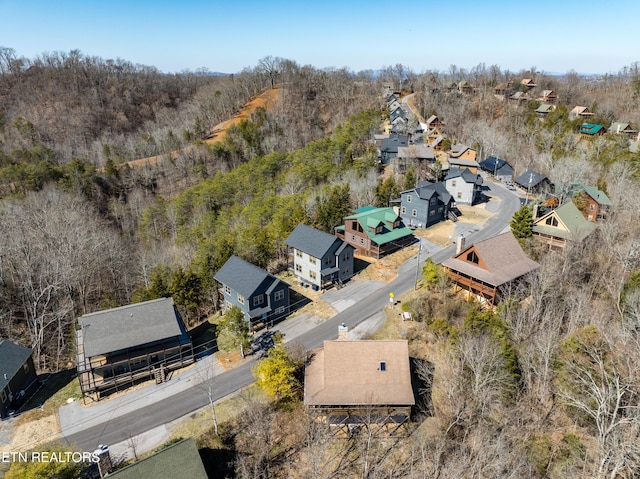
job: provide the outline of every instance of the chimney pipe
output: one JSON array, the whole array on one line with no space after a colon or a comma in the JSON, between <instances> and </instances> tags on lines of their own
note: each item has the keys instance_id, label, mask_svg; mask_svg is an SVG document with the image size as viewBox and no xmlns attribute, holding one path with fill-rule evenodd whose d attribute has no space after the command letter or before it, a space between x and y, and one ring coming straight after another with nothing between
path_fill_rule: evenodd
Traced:
<instances>
[{"instance_id":1,"label":"chimney pipe","mask_svg":"<svg viewBox=\"0 0 640 479\"><path fill-rule=\"evenodd\" d=\"M463 235L461 235L457 238L456 243L456 255L460 253L465 247L465 239Z\"/></svg>"},{"instance_id":2,"label":"chimney pipe","mask_svg":"<svg viewBox=\"0 0 640 479\"><path fill-rule=\"evenodd\" d=\"M342 323L338 328L338 340L343 341L349 340L348 335L348 328L345 323Z\"/></svg>"}]
</instances>

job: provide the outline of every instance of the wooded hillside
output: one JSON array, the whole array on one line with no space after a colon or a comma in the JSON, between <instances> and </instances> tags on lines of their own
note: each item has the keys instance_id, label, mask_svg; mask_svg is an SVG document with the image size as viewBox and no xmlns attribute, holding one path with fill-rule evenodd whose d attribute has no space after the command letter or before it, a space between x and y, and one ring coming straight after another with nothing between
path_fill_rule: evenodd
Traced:
<instances>
[{"instance_id":1,"label":"wooded hillside","mask_svg":"<svg viewBox=\"0 0 640 479\"><path fill-rule=\"evenodd\" d=\"M416 74L400 66L386 69L379 79L345 70L323 70L272 57L238 74L221 77L194 74L164 75L150 67L91 57L75 51L25 59L4 48L0 50L0 258L0 335L34 347L40 370L72 368L72 334L75 318L88 312L171 294L192 326L216 309L218 300L213 275L232 253L273 271L283 268L286 252L283 241L300 221L330 231L353 207L383 203L415 179L415 171L382 180L372 139L385 117L380 83L391 80L397 90L416 90L415 105L425 118L437 113L457 141L508 160L520 172L530 167L548 175L562 194L573 180L600 186L614 203L608 218L593 235L557 254L525 242L526 251L542 264L527 289L517 289L496 312L486 312L450 294L445 281L437 280L409 305L419 321L410 336L412 355L433 365L433 396L422 412L432 420L409 437L393 443L360 439L339 450L302 420L286 457L272 435L264 443L236 434L238 477L259 477L265 469L277 477L635 477L640 471L640 212L639 153L630 151L628 137L611 134L583 141L578 134L581 122L568 117L575 104L587 105L606 129L615 120L640 126L640 72L635 64L614 75L587 79L572 73L556 78L534 70L512 74L495 67ZM206 146L203 140L253 96L276 86L279 91L279 103L230 128L222 140ZM531 77L537 84L532 101L515 106L493 94L496 85ZM536 91L554 89L560 98L557 109L541 120L536 115ZM286 410L260 409L261 422L250 427L274 428L287 422ZM131 169L126 161L161 154L157 164ZM449 87L464 80L474 84L475 92L467 94Z\"/></svg>"}]
</instances>

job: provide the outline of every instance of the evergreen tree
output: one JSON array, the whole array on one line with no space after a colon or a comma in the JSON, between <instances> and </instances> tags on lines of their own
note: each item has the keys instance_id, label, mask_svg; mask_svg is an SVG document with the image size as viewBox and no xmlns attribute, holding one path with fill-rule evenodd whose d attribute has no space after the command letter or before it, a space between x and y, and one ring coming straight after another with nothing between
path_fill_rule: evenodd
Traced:
<instances>
[{"instance_id":1,"label":"evergreen tree","mask_svg":"<svg viewBox=\"0 0 640 479\"><path fill-rule=\"evenodd\" d=\"M328 199L320 202L317 206L316 222L324 231L331 232L335 226L342 224L343 218L348 215L351 209L349 184L343 185L335 185L330 191Z\"/></svg>"},{"instance_id":2,"label":"evergreen tree","mask_svg":"<svg viewBox=\"0 0 640 479\"><path fill-rule=\"evenodd\" d=\"M237 348L240 348L240 352L243 358L245 356L245 352L251 345L249 330L249 325L245 319L244 314L237 306L232 306L224 315L217 326L217 342L220 349L226 352L230 352Z\"/></svg>"},{"instance_id":3,"label":"evergreen tree","mask_svg":"<svg viewBox=\"0 0 640 479\"><path fill-rule=\"evenodd\" d=\"M533 224L533 217L531 209L527 205L523 205L514 215L510 223L511 230L513 234L518 240L522 240L531 237Z\"/></svg>"},{"instance_id":4,"label":"evergreen tree","mask_svg":"<svg viewBox=\"0 0 640 479\"><path fill-rule=\"evenodd\" d=\"M396 181L393 177L388 177L387 179L383 180L380 178L375 188L376 206L379 207L387 207L390 205L390 201L398 197L400 193L400 188Z\"/></svg>"}]
</instances>

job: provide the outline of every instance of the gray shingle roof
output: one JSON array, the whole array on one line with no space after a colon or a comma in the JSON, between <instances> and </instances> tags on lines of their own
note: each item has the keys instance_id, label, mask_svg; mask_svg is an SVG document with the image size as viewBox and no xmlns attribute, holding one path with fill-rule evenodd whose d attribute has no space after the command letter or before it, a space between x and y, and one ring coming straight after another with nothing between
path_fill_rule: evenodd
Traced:
<instances>
[{"instance_id":1,"label":"gray shingle roof","mask_svg":"<svg viewBox=\"0 0 640 479\"><path fill-rule=\"evenodd\" d=\"M246 297L250 297L263 282L267 279L274 281L281 281L266 271L236 256L231 256L214 277L215 280Z\"/></svg>"},{"instance_id":2,"label":"gray shingle roof","mask_svg":"<svg viewBox=\"0 0 640 479\"><path fill-rule=\"evenodd\" d=\"M480 185L484 182L483 181L481 175L475 174L471 172L468 168L463 169L455 168L451 168L445 179L446 180L460 177L467 183L474 183Z\"/></svg>"},{"instance_id":3,"label":"gray shingle roof","mask_svg":"<svg viewBox=\"0 0 640 479\"><path fill-rule=\"evenodd\" d=\"M78 319L82 332L84 352L86 358L97 356L179 336L186 333L174 309L174 303L172 298L162 298L154 300L130 305L84 315Z\"/></svg>"},{"instance_id":4,"label":"gray shingle roof","mask_svg":"<svg viewBox=\"0 0 640 479\"><path fill-rule=\"evenodd\" d=\"M20 369L30 356L33 350L7 340L0 340L0 390L2 390L10 381Z\"/></svg>"},{"instance_id":5,"label":"gray shingle roof","mask_svg":"<svg viewBox=\"0 0 640 479\"><path fill-rule=\"evenodd\" d=\"M502 174L513 174L513 168L509 165L507 161L493 156L489 156L479 164L482 169L491 173L496 172L496 173L500 172Z\"/></svg>"},{"instance_id":6,"label":"gray shingle roof","mask_svg":"<svg viewBox=\"0 0 640 479\"><path fill-rule=\"evenodd\" d=\"M336 242L342 243L342 240L332 235L303 224L299 224L285 241L287 245L310 255L316 258L322 258Z\"/></svg>"},{"instance_id":7,"label":"gray shingle roof","mask_svg":"<svg viewBox=\"0 0 640 479\"><path fill-rule=\"evenodd\" d=\"M535 187L546 179L549 180L546 176L542 174L529 169L524 173L512 181L526 188L530 186Z\"/></svg>"},{"instance_id":8,"label":"gray shingle roof","mask_svg":"<svg viewBox=\"0 0 640 479\"><path fill-rule=\"evenodd\" d=\"M451 196L442 182L437 183L433 183L425 181L419 183L417 187L412 190L406 190L409 191L415 191L419 198L426 200L430 199L433 195L438 195L445 204L451 200Z\"/></svg>"}]
</instances>

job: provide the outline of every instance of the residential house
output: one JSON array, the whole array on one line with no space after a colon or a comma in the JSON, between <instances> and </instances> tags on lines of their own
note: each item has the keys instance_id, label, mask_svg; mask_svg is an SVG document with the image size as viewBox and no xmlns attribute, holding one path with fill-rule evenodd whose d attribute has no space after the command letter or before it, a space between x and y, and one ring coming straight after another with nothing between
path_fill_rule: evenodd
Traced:
<instances>
[{"instance_id":1,"label":"residential house","mask_svg":"<svg viewBox=\"0 0 640 479\"><path fill-rule=\"evenodd\" d=\"M509 100L518 104L518 105L522 102L530 100L530 98L527 94L526 92L518 91L517 91L508 97Z\"/></svg>"},{"instance_id":2,"label":"residential house","mask_svg":"<svg viewBox=\"0 0 640 479\"><path fill-rule=\"evenodd\" d=\"M405 173L410 166L414 165L417 170L432 170L436 160L435 154L435 150L430 146L422 144L416 144L406 147L399 147L398 150L397 156L393 161L397 173Z\"/></svg>"},{"instance_id":3,"label":"residential house","mask_svg":"<svg viewBox=\"0 0 640 479\"><path fill-rule=\"evenodd\" d=\"M32 349L20 345L5 339L0 339L0 419L7 417L11 412L19 409L36 389L39 384L32 355Z\"/></svg>"},{"instance_id":4,"label":"residential house","mask_svg":"<svg viewBox=\"0 0 640 479\"><path fill-rule=\"evenodd\" d=\"M556 106L550 103L541 103L537 109L536 108L535 112L539 118L545 118L550 112L555 110Z\"/></svg>"},{"instance_id":5,"label":"residential house","mask_svg":"<svg viewBox=\"0 0 640 479\"><path fill-rule=\"evenodd\" d=\"M98 400L103 394L108 394L129 386L140 380L155 378L158 383L165 380L168 372L192 363L194 359L192 343L172 298L162 298L149 301L91 313L78 318L79 329L76 330L76 357L78 376L83 396L95 395Z\"/></svg>"},{"instance_id":6,"label":"residential house","mask_svg":"<svg viewBox=\"0 0 640 479\"><path fill-rule=\"evenodd\" d=\"M595 138L593 137L604 135L606 132L605 128L601 125L589 123L584 123L581 127L579 131L580 136L586 138Z\"/></svg>"},{"instance_id":7,"label":"residential house","mask_svg":"<svg viewBox=\"0 0 640 479\"><path fill-rule=\"evenodd\" d=\"M465 247L464 238L459 238L457 244L457 251L455 256L444 261L441 265L446 268L448 276L457 287L467 292L483 303L494 305L501 301L506 288L518 281L524 276L538 268L539 264L527 257L516 238L510 231Z\"/></svg>"},{"instance_id":8,"label":"residential house","mask_svg":"<svg viewBox=\"0 0 640 479\"><path fill-rule=\"evenodd\" d=\"M555 103L558 99L557 94L552 90L543 90L543 91L539 99L541 101L549 103Z\"/></svg>"},{"instance_id":9,"label":"residential house","mask_svg":"<svg viewBox=\"0 0 640 479\"><path fill-rule=\"evenodd\" d=\"M498 97L503 99L510 95L512 92L512 84L510 83L501 83L497 85L496 85L494 89L494 94Z\"/></svg>"},{"instance_id":10,"label":"residential house","mask_svg":"<svg viewBox=\"0 0 640 479\"><path fill-rule=\"evenodd\" d=\"M348 433L355 427L367 428L371 433L393 434L400 431L402 426L410 420L411 410L415 403L411 380L411 372L408 345L407 340L349 340L347 327L343 325L339 328L339 336L337 340L325 340L322 347L309 351L305 369L304 392L304 404L309 414L317 420Z\"/></svg>"},{"instance_id":11,"label":"residential house","mask_svg":"<svg viewBox=\"0 0 640 479\"><path fill-rule=\"evenodd\" d=\"M569 241L581 241L594 231L597 227L595 224L587 220L571 200L559 207L550 211L539 218L535 219L532 229L533 236L543 243L548 245L552 249L564 249Z\"/></svg>"},{"instance_id":12,"label":"residential house","mask_svg":"<svg viewBox=\"0 0 640 479\"><path fill-rule=\"evenodd\" d=\"M311 284L313 288L320 290L335 283L340 284L350 278L354 273L354 248L342 240L332 235L303 224L299 224L284 242L290 249L290 266L298 280L306 284Z\"/></svg>"},{"instance_id":13,"label":"residential house","mask_svg":"<svg viewBox=\"0 0 640 479\"><path fill-rule=\"evenodd\" d=\"M480 168L484 171L488 172L498 180L507 183L511 183L513 178L513 169L507 161L494 156L488 156L486 159L479 163Z\"/></svg>"},{"instance_id":14,"label":"residential house","mask_svg":"<svg viewBox=\"0 0 640 479\"><path fill-rule=\"evenodd\" d=\"M512 181L524 189L529 193L538 194L553 192L553 185L548 178L544 175L529 169Z\"/></svg>"},{"instance_id":15,"label":"residential house","mask_svg":"<svg viewBox=\"0 0 640 479\"><path fill-rule=\"evenodd\" d=\"M417 187L401 192L401 197L393 203L399 203L400 212L400 216L406 225L413 227L426 228L441 221L446 220L453 202L453 198L442 183L420 182Z\"/></svg>"},{"instance_id":16,"label":"residential house","mask_svg":"<svg viewBox=\"0 0 640 479\"><path fill-rule=\"evenodd\" d=\"M461 144L455 144L451 146L447 161L450 168L468 168L472 173L476 173L479 166L476 160L477 156L476 150L465 145Z\"/></svg>"},{"instance_id":17,"label":"residential house","mask_svg":"<svg viewBox=\"0 0 640 479\"><path fill-rule=\"evenodd\" d=\"M123 468L111 473L107 477L111 479L173 479L177 478L200 479L207 479L208 476L195 442L194 438L186 438L163 448L156 452Z\"/></svg>"},{"instance_id":18,"label":"residential house","mask_svg":"<svg viewBox=\"0 0 640 479\"><path fill-rule=\"evenodd\" d=\"M390 133L395 134L405 135L408 130L408 122L405 117L398 116L395 120L391 122L391 126Z\"/></svg>"},{"instance_id":19,"label":"residential house","mask_svg":"<svg viewBox=\"0 0 640 479\"><path fill-rule=\"evenodd\" d=\"M456 204L462 204L473 205L481 198L483 180L481 175L473 173L469 168L459 169L461 168L450 168L445 179L445 183L446 189L451 195Z\"/></svg>"},{"instance_id":20,"label":"residential house","mask_svg":"<svg viewBox=\"0 0 640 479\"><path fill-rule=\"evenodd\" d=\"M224 308L228 310L233 306L237 307L243 312L245 319L252 329L265 325L271 324L285 318L289 314L290 300L290 294L289 285L266 271L236 256L231 256L213 277L221 286L220 290L223 296Z\"/></svg>"},{"instance_id":21,"label":"residential house","mask_svg":"<svg viewBox=\"0 0 640 479\"><path fill-rule=\"evenodd\" d=\"M402 248L410 244L415 240L411 229L405 226L401 218L391 207L379 208L368 206L356 210L354 215L346 216L345 224L336 228L336 236L353 246L358 254L378 258Z\"/></svg>"},{"instance_id":22,"label":"residential house","mask_svg":"<svg viewBox=\"0 0 640 479\"><path fill-rule=\"evenodd\" d=\"M435 128L437 128L441 130L442 131L445 127L445 123L441 120L440 120L438 116L432 114L426 122L427 129L431 130Z\"/></svg>"},{"instance_id":23,"label":"residential house","mask_svg":"<svg viewBox=\"0 0 640 479\"><path fill-rule=\"evenodd\" d=\"M404 147L408 146L408 137L404 135L394 133L387 138L383 140L382 145L379 150L379 159L382 164L388 164L397 156L399 147Z\"/></svg>"},{"instance_id":24,"label":"residential house","mask_svg":"<svg viewBox=\"0 0 640 479\"><path fill-rule=\"evenodd\" d=\"M589 221L597 222L606 219L608 212L612 205L612 203L608 196L596 186L588 186L578 182L573 182L569 188L569 196L575 200L577 197L581 197L585 202L584 209L580 209L584 217Z\"/></svg>"},{"instance_id":25,"label":"residential house","mask_svg":"<svg viewBox=\"0 0 640 479\"><path fill-rule=\"evenodd\" d=\"M444 141L447 137L438 126L429 131L427 138L427 144L433 148L434 150L439 151L443 150L444 146Z\"/></svg>"},{"instance_id":26,"label":"residential house","mask_svg":"<svg viewBox=\"0 0 640 479\"><path fill-rule=\"evenodd\" d=\"M593 116L594 114L587 107L583 106L575 106L569 113L569 119L571 120L579 118L588 118Z\"/></svg>"},{"instance_id":27,"label":"residential house","mask_svg":"<svg viewBox=\"0 0 640 479\"><path fill-rule=\"evenodd\" d=\"M522 86L523 85L529 89L535 88L537 86L536 82L535 84L532 79L522 79L521 82Z\"/></svg>"},{"instance_id":28,"label":"residential house","mask_svg":"<svg viewBox=\"0 0 640 479\"><path fill-rule=\"evenodd\" d=\"M400 104L396 102L398 104L392 109L390 109L389 119L391 123L392 122L396 119L398 118L402 118L406 120L406 114Z\"/></svg>"},{"instance_id":29,"label":"residential house","mask_svg":"<svg viewBox=\"0 0 640 479\"><path fill-rule=\"evenodd\" d=\"M460 82L459 82L457 86L459 92L467 94L474 93L475 91L475 87L471 84L464 80Z\"/></svg>"},{"instance_id":30,"label":"residential house","mask_svg":"<svg viewBox=\"0 0 640 479\"><path fill-rule=\"evenodd\" d=\"M607 133L616 134L624 134L631 138L633 138L638 134L637 130L633 129L629 123L621 122L613 122L609 128Z\"/></svg>"}]
</instances>

